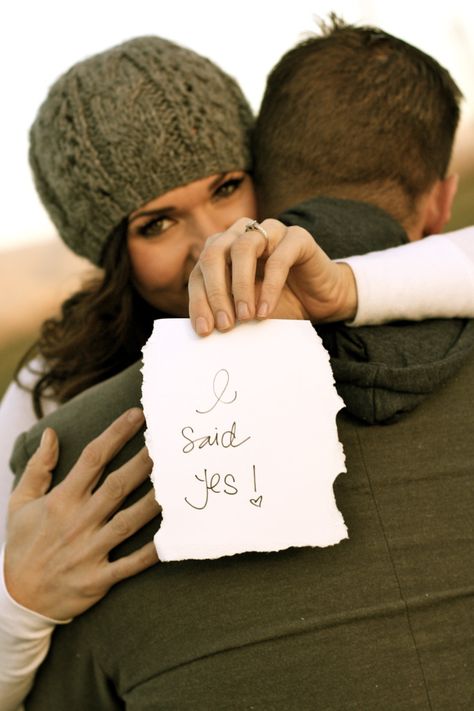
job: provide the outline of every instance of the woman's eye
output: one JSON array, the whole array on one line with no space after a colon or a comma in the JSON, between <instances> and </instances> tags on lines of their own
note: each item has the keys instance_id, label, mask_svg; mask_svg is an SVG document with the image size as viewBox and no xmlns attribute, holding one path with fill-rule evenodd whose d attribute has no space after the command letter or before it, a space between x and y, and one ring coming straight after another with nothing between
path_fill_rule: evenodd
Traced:
<instances>
[{"instance_id":1,"label":"woman's eye","mask_svg":"<svg viewBox=\"0 0 474 711\"><path fill-rule=\"evenodd\" d=\"M239 187L244 179L243 177L230 178L232 179L227 180L223 183L216 189L215 197L222 198L228 197L234 193Z\"/></svg>"},{"instance_id":2,"label":"woman's eye","mask_svg":"<svg viewBox=\"0 0 474 711\"><path fill-rule=\"evenodd\" d=\"M148 221L142 225L138 228L138 233L143 236L147 237L156 236L161 234L169 228L173 224L173 220L164 216L160 216L152 219Z\"/></svg>"}]
</instances>

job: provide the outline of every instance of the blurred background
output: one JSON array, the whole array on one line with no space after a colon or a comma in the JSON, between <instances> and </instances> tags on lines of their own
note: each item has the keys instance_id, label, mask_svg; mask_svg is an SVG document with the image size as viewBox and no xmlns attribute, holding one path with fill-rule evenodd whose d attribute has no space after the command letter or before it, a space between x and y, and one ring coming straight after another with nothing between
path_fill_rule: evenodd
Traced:
<instances>
[{"instance_id":1,"label":"blurred background","mask_svg":"<svg viewBox=\"0 0 474 711\"><path fill-rule=\"evenodd\" d=\"M474 223L474 5L461 0L452 0L437 8L433 3L402 0L395 4L374 0L321 2L304 0L224 3L213 0L144 0L105 2L86 0L75 4L46 0L25 2L20 0L3 8L0 54L0 76L2 91L2 111L0 121L0 185L2 200L2 218L0 225L0 398L10 379L19 358L33 341L44 318L55 313L63 299L78 287L89 267L62 245L36 196L27 161L28 129L51 83L73 63L131 37L146 34L158 34L185 45L211 58L239 81L253 107L257 112L268 72L283 53L315 28L315 21L334 11L348 22L375 24L430 53L449 70L464 93L463 118L455 148L452 168L461 174L460 188L449 230Z\"/></svg>"}]
</instances>

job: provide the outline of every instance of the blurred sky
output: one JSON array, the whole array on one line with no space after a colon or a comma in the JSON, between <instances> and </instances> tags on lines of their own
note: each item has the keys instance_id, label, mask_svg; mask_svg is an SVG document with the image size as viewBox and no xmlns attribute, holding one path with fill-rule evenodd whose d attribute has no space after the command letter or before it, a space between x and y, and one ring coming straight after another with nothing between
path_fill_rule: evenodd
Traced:
<instances>
[{"instance_id":1,"label":"blurred sky","mask_svg":"<svg viewBox=\"0 0 474 711\"><path fill-rule=\"evenodd\" d=\"M35 194L27 160L27 133L39 105L45 97L49 85L73 63L131 37L143 34L158 34L183 44L213 59L240 82L254 109L258 108L267 73L283 52L314 28L314 17L325 17L332 9L349 22L375 24L432 54L449 69L465 94L463 134L474 136L474 4L465 0L452 0L438 4L417 0L390 3L379 0L335 0L331 2L312 0L241 0L237 2L205 0L79 0L73 3L53 0L15 0L3 5L0 47L0 79L2 106L0 117L0 184L2 200L2 218L0 226L0 249L10 249L34 240L50 238L55 233Z\"/></svg>"}]
</instances>

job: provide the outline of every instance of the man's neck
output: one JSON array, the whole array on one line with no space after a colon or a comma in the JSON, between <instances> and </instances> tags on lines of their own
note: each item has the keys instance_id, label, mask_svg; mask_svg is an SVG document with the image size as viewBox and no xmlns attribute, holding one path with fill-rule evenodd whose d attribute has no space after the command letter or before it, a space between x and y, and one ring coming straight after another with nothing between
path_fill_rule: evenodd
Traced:
<instances>
[{"instance_id":1,"label":"man's neck","mask_svg":"<svg viewBox=\"0 0 474 711\"><path fill-rule=\"evenodd\" d=\"M420 200L415 204L398 188L389 183L383 185L370 183L361 185L321 186L315 186L313 191L302 194L282 194L272 197L266 196L265 200L259 200L259 214L261 218L278 215L294 206L316 197L324 197L349 200L366 203L374 206L386 212L403 227L410 241L417 241L428 234L424 229L424 213L420 206Z\"/></svg>"}]
</instances>

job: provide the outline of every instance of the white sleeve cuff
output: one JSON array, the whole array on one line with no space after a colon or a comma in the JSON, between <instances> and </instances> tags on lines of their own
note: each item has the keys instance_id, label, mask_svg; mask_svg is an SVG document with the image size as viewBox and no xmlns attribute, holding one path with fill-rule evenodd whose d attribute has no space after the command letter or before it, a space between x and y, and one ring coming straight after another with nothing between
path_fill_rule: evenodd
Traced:
<instances>
[{"instance_id":1,"label":"white sleeve cuff","mask_svg":"<svg viewBox=\"0 0 474 711\"><path fill-rule=\"evenodd\" d=\"M450 234L433 236L395 248L340 260L350 265L355 277L358 294L358 311L350 326L375 325L399 319L418 320L433 318L474 317L474 228L470 227Z\"/></svg>"}]
</instances>

